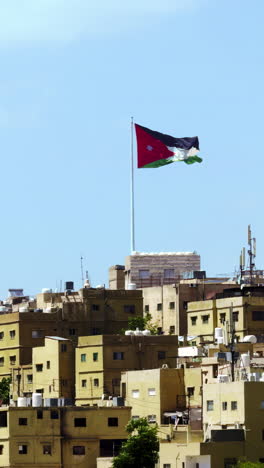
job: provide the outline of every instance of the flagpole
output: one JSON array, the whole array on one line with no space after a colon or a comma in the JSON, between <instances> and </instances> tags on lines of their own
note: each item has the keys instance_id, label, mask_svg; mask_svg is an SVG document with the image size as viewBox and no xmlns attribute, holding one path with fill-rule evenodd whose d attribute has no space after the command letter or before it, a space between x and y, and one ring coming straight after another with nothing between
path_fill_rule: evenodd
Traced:
<instances>
[{"instance_id":1,"label":"flagpole","mask_svg":"<svg viewBox=\"0 0 264 468\"><path fill-rule=\"evenodd\" d=\"M134 164L133 145L133 138L134 124L133 117L131 117L131 255L135 250L135 226L134 205Z\"/></svg>"}]
</instances>

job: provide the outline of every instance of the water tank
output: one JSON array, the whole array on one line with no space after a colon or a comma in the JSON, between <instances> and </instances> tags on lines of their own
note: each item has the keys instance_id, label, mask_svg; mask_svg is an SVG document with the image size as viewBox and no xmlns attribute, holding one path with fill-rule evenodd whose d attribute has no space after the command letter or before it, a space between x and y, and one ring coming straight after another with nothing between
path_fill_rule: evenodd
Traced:
<instances>
[{"instance_id":1,"label":"water tank","mask_svg":"<svg viewBox=\"0 0 264 468\"><path fill-rule=\"evenodd\" d=\"M219 328L215 328L215 337L216 339L221 337L222 339L223 335L223 329L218 327Z\"/></svg>"},{"instance_id":2,"label":"water tank","mask_svg":"<svg viewBox=\"0 0 264 468\"><path fill-rule=\"evenodd\" d=\"M134 335L134 331L132 330L126 330L125 333L126 336L130 336Z\"/></svg>"},{"instance_id":3,"label":"water tank","mask_svg":"<svg viewBox=\"0 0 264 468\"><path fill-rule=\"evenodd\" d=\"M45 313L51 313L52 312L52 308L51 307L47 307L42 311Z\"/></svg>"},{"instance_id":4,"label":"water tank","mask_svg":"<svg viewBox=\"0 0 264 468\"><path fill-rule=\"evenodd\" d=\"M7 312L8 308L4 306L0 306L0 313L4 313Z\"/></svg>"},{"instance_id":5,"label":"water tank","mask_svg":"<svg viewBox=\"0 0 264 468\"><path fill-rule=\"evenodd\" d=\"M113 397L113 406L124 406L124 398L120 396L116 397Z\"/></svg>"},{"instance_id":6,"label":"water tank","mask_svg":"<svg viewBox=\"0 0 264 468\"><path fill-rule=\"evenodd\" d=\"M251 343L253 344L257 343L257 339L255 335L248 335L243 338L243 342Z\"/></svg>"},{"instance_id":7,"label":"water tank","mask_svg":"<svg viewBox=\"0 0 264 468\"><path fill-rule=\"evenodd\" d=\"M142 336L143 335L143 331L142 331L137 328L136 329L134 332L134 335L138 336Z\"/></svg>"},{"instance_id":8,"label":"water tank","mask_svg":"<svg viewBox=\"0 0 264 468\"><path fill-rule=\"evenodd\" d=\"M20 407L27 407L27 398L25 397L18 397L17 402L17 406Z\"/></svg>"},{"instance_id":9,"label":"water tank","mask_svg":"<svg viewBox=\"0 0 264 468\"><path fill-rule=\"evenodd\" d=\"M222 337L217 337L216 342L217 340L217 344L223 344L224 342L224 338Z\"/></svg>"},{"instance_id":10,"label":"water tank","mask_svg":"<svg viewBox=\"0 0 264 468\"><path fill-rule=\"evenodd\" d=\"M52 289L48 288L42 288L42 292L43 294L48 293L52 293Z\"/></svg>"},{"instance_id":11,"label":"water tank","mask_svg":"<svg viewBox=\"0 0 264 468\"><path fill-rule=\"evenodd\" d=\"M28 310L28 306L21 306L20 305L19 310L20 313L27 312L28 312L29 308Z\"/></svg>"},{"instance_id":12,"label":"water tank","mask_svg":"<svg viewBox=\"0 0 264 468\"><path fill-rule=\"evenodd\" d=\"M147 336L151 335L151 334L150 330L146 330L148 329L144 330L143 331L143 335Z\"/></svg>"},{"instance_id":13,"label":"water tank","mask_svg":"<svg viewBox=\"0 0 264 468\"><path fill-rule=\"evenodd\" d=\"M136 290L137 288L136 284L134 283L128 283L127 288L129 290Z\"/></svg>"},{"instance_id":14,"label":"water tank","mask_svg":"<svg viewBox=\"0 0 264 468\"><path fill-rule=\"evenodd\" d=\"M40 393L33 393L32 396L32 406L34 407L38 407L42 406L42 394Z\"/></svg>"},{"instance_id":15,"label":"water tank","mask_svg":"<svg viewBox=\"0 0 264 468\"><path fill-rule=\"evenodd\" d=\"M250 365L250 355L246 353L245 353L241 355L241 366L244 367L249 367Z\"/></svg>"},{"instance_id":16,"label":"water tank","mask_svg":"<svg viewBox=\"0 0 264 468\"><path fill-rule=\"evenodd\" d=\"M73 291L74 289L74 282L72 281L66 281L65 284L65 290L68 291Z\"/></svg>"}]
</instances>

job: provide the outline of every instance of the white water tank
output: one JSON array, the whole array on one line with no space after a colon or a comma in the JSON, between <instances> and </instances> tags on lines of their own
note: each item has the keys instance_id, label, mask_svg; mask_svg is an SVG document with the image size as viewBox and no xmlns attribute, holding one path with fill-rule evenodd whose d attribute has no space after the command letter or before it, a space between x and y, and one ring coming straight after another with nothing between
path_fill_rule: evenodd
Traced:
<instances>
[{"instance_id":1,"label":"white water tank","mask_svg":"<svg viewBox=\"0 0 264 468\"><path fill-rule=\"evenodd\" d=\"M128 283L127 288L129 290L136 290L137 288L136 283Z\"/></svg>"},{"instance_id":2,"label":"white water tank","mask_svg":"<svg viewBox=\"0 0 264 468\"><path fill-rule=\"evenodd\" d=\"M25 397L18 397L17 402L17 406L20 407L27 407L27 398Z\"/></svg>"},{"instance_id":3,"label":"white water tank","mask_svg":"<svg viewBox=\"0 0 264 468\"><path fill-rule=\"evenodd\" d=\"M144 330L143 329L143 334L144 336L148 336L152 334L151 333L150 330L146 330L148 329Z\"/></svg>"},{"instance_id":4,"label":"white water tank","mask_svg":"<svg viewBox=\"0 0 264 468\"><path fill-rule=\"evenodd\" d=\"M217 337L216 342L217 340L217 344L223 344L224 342L224 338L222 337Z\"/></svg>"},{"instance_id":5,"label":"white water tank","mask_svg":"<svg viewBox=\"0 0 264 468\"><path fill-rule=\"evenodd\" d=\"M42 288L42 292L43 294L48 293L52 293L52 289L48 288Z\"/></svg>"},{"instance_id":6,"label":"white water tank","mask_svg":"<svg viewBox=\"0 0 264 468\"><path fill-rule=\"evenodd\" d=\"M137 328L136 329L134 333L134 335L138 336L142 336L143 335L143 331L142 331Z\"/></svg>"},{"instance_id":7,"label":"white water tank","mask_svg":"<svg viewBox=\"0 0 264 468\"><path fill-rule=\"evenodd\" d=\"M126 336L130 336L134 335L134 331L132 330L126 330L125 333Z\"/></svg>"},{"instance_id":8,"label":"white water tank","mask_svg":"<svg viewBox=\"0 0 264 468\"><path fill-rule=\"evenodd\" d=\"M19 309L20 314L21 313L28 312L29 308L28 310L28 306L20 306Z\"/></svg>"},{"instance_id":9,"label":"white water tank","mask_svg":"<svg viewBox=\"0 0 264 468\"><path fill-rule=\"evenodd\" d=\"M32 406L34 407L38 407L42 406L42 394L40 393L33 393L32 396Z\"/></svg>"},{"instance_id":10,"label":"white water tank","mask_svg":"<svg viewBox=\"0 0 264 468\"><path fill-rule=\"evenodd\" d=\"M250 355L246 353L245 353L241 355L241 367L249 367L250 365Z\"/></svg>"},{"instance_id":11,"label":"white water tank","mask_svg":"<svg viewBox=\"0 0 264 468\"><path fill-rule=\"evenodd\" d=\"M0 313L5 313L8 309L6 306L0 306Z\"/></svg>"},{"instance_id":12,"label":"white water tank","mask_svg":"<svg viewBox=\"0 0 264 468\"><path fill-rule=\"evenodd\" d=\"M52 312L52 308L51 307L47 307L42 311L45 313L51 313Z\"/></svg>"},{"instance_id":13,"label":"white water tank","mask_svg":"<svg viewBox=\"0 0 264 468\"><path fill-rule=\"evenodd\" d=\"M223 328L218 327L216 328L215 329L215 336L216 340L218 338L223 338Z\"/></svg>"},{"instance_id":14,"label":"white water tank","mask_svg":"<svg viewBox=\"0 0 264 468\"><path fill-rule=\"evenodd\" d=\"M255 335L248 335L243 338L243 342L246 342L254 344L257 343L257 339Z\"/></svg>"}]
</instances>

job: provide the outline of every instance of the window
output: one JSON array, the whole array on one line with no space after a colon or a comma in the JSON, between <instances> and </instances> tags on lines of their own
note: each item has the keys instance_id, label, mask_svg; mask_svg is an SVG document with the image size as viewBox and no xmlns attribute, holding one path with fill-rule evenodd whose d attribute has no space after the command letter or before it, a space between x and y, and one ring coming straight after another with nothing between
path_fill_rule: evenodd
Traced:
<instances>
[{"instance_id":1,"label":"window","mask_svg":"<svg viewBox=\"0 0 264 468\"><path fill-rule=\"evenodd\" d=\"M93 354L93 360L94 362L98 361L98 352L94 353Z\"/></svg>"},{"instance_id":2,"label":"window","mask_svg":"<svg viewBox=\"0 0 264 468\"><path fill-rule=\"evenodd\" d=\"M162 327L157 327L158 335L162 335L163 333Z\"/></svg>"},{"instance_id":3,"label":"window","mask_svg":"<svg viewBox=\"0 0 264 468\"><path fill-rule=\"evenodd\" d=\"M169 305L169 309L175 309L175 302L170 302Z\"/></svg>"},{"instance_id":4,"label":"window","mask_svg":"<svg viewBox=\"0 0 264 468\"><path fill-rule=\"evenodd\" d=\"M8 333L10 334L10 338L13 339L14 339L16 334L15 330L12 330Z\"/></svg>"},{"instance_id":5,"label":"window","mask_svg":"<svg viewBox=\"0 0 264 468\"><path fill-rule=\"evenodd\" d=\"M50 413L50 418L53 419L59 419L59 414L57 410L51 410Z\"/></svg>"},{"instance_id":6,"label":"window","mask_svg":"<svg viewBox=\"0 0 264 468\"><path fill-rule=\"evenodd\" d=\"M222 402L222 410L225 411L227 410L227 402Z\"/></svg>"},{"instance_id":7,"label":"window","mask_svg":"<svg viewBox=\"0 0 264 468\"><path fill-rule=\"evenodd\" d=\"M27 377L27 381L28 383L32 383L33 379L33 375L32 374L28 374Z\"/></svg>"},{"instance_id":8,"label":"window","mask_svg":"<svg viewBox=\"0 0 264 468\"><path fill-rule=\"evenodd\" d=\"M61 352L66 352L67 350L67 345L65 344L61 344Z\"/></svg>"},{"instance_id":9,"label":"window","mask_svg":"<svg viewBox=\"0 0 264 468\"><path fill-rule=\"evenodd\" d=\"M81 354L81 362L86 362L86 354Z\"/></svg>"},{"instance_id":10,"label":"window","mask_svg":"<svg viewBox=\"0 0 264 468\"><path fill-rule=\"evenodd\" d=\"M136 390L132 390L132 398L139 398L140 394L139 390L137 388Z\"/></svg>"},{"instance_id":11,"label":"window","mask_svg":"<svg viewBox=\"0 0 264 468\"><path fill-rule=\"evenodd\" d=\"M51 455L52 451L51 453L51 445L43 445L43 454L46 455Z\"/></svg>"},{"instance_id":12,"label":"window","mask_svg":"<svg viewBox=\"0 0 264 468\"><path fill-rule=\"evenodd\" d=\"M39 409L37 411L37 419L43 419L43 410Z\"/></svg>"},{"instance_id":13,"label":"window","mask_svg":"<svg viewBox=\"0 0 264 468\"><path fill-rule=\"evenodd\" d=\"M73 446L73 455L85 455L85 446Z\"/></svg>"},{"instance_id":14,"label":"window","mask_svg":"<svg viewBox=\"0 0 264 468\"><path fill-rule=\"evenodd\" d=\"M194 326L196 325L197 321L197 316L193 316L189 318L191 318L191 325Z\"/></svg>"},{"instance_id":15,"label":"window","mask_svg":"<svg viewBox=\"0 0 264 468\"><path fill-rule=\"evenodd\" d=\"M92 310L95 311L99 311L100 309L100 305L96 304L92 304Z\"/></svg>"},{"instance_id":16,"label":"window","mask_svg":"<svg viewBox=\"0 0 264 468\"><path fill-rule=\"evenodd\" d=\"M194 396L194 393L195 387L187 387L187 393L188 397Z\"/></svg>"},{"instance_id":17,"label":"window","mask_svg":"<svg viewBox=\"0 0 264 468\"><path fill-rule=\"evenodd\" d=\"M36 372L42 372L43 370L43 364L36 364Z\"/></svg>"},{"instance_id":18,"label":"window","mask_svg":"<svg viewBox=\"0 0 264 468\"><path fill-rule=\"evenodd\" d=\"M118 418L116 417L111 417L109 418L108 419L108 426L111 427L118 427Z\"/></svg>"},{"instance_id":19,"label":"window","mask_svg":"<svg viewBox=\"0 0 264 468\"><path fill-rule=\"evenodd\" d=\"M188 309L188 301L183 301L183 309L186 310Z\"/></svg>"},{"instance_id":20,"label":"window","mask_svg":"<svg viewBox=\"0 0 264 468\"><path fill-rule=\"evenodd\" d=\"M53 392L52 391L52 385L49 385L49 393Z\"/></svg>"},{"instance_id":21,"label":"window","mask_svg":"<svg viewBox=\"0 0 264 468\"><path fill-rule=\"evenodd\" d=\"M0 455L4 454L3 453L4 445L0 445Z\"/></svg>"},{"instance_id":22,"label":"window","mask_svg":"<svg viewBox=\"0 0 264 468\"><path fill-rule=\"evenodd\" d=\"M213 364L212 368L212 372L213 378L217 378L218 376L218 364Z\"/></svg>"},{"instance_id":23,"label":"window","mask_svg":"<svg viewBox=\"0 0 264 468\"><path fill-rule=\"evenodd\" d=\"M231 410L237 410L237 401L231 401Z\"/></svg>"},{"instance_id":24,"label":"window","mask_svg":"<svg viewBox=\"0 0 264 468\"><path fill-rule=\"evenodd\" d=\"M150 277L150 273L149 270L145 270L141 269L143 270L139 270L139 278L142 279L148 279Z\"/></svg>"},{"instance_id":25,"label":"window","mask_svg":"<svg viewBox=\"0 0 264 468\"><path fill-rule=\"evenodd\" d=\"M77 427L86 427L86 418L74 418L74 426Z\"/></svg>"},{"instance_id":26,"label":"window","mask_svg":"<svg viewBox=\"0 0 264 468\"><path fill-rule=\"evenodd\" d=\"M95 378L93 382L94 382L94 385L95 387L99 387L99 379L97 378Z\"/></svg>"},{"instance_id":27,"label":"window","mask_svg":"<svg viewBox=\"0 0 264 468\"><path fill-rule=\"evenodd\" d=\"M0 357L0 366L4 366L4 357Z\"/></svg>"},{"instance_id":28,"label":"window","mask_svg":"<svg viewBox=\"0 0 264 468\"><path fill-rule=\"evenodd\" d=\"M92 335L100 335L101 333L101 329L99 328L93 328L92 331Z\"/></svg>"},{"instance_id":29,"label":"window","mask_svg":"<svg viewBox=\"0 0 264 468\"><path fill-rule=\"evenodd\" d=\"M19 418L18 424L21 426L23 425L24 426L28 425L27 424L27 418Z\"/></svg>"},{"instance_id":30,"label":"window","mask_svg":"<svg viewBox=\"0 0 264 468\"><path fill-rule=\"evenodd\" d=\"M165 359L166 357L166 352L164 351L158 351L158 359Z\"/></svg>"},{"instance_id":31,"label":"window","mask_svg":"<svg viewBox=\"0 0 264 468\"><path fill-rule=\"evenodd\" d=\"M86 388L87 386L87 380L85 379L81 381L81 384L82 388Z\"/></svg>"},{"instance_id":32,"label":"window","mask_svg":"<svg viewBox=\"0 0 264 468\"><path fill-rule=\"evenodd\" d=\"M7 427L7 411L2 411L4 412L0 412L0 425L1 429L3 427Z\"/></svg>"},{"instance_id":33,"label":"window","mask_svg":"<svg viewBox=\"0 0 264 468\"><path fill-rule=\"evenodd\" d=\"M36 389L36 393L42 393L43 394L44 393L44 389L42 388L38 389Z\"/></svg>"},{"instance_id":34,"label":"window","mask_svg":"<svg viewBox=\"0 0 264 468\"><path fill-rule=\"evenodd\" d=\"M223 324L225 323L226 317L226 313L220 313L220 323Z\"/></svg>"},{"instance_id":35,"label":"window","mask_svg":"<svg viewBox=\"0 0 264 468\"><path fill-rule=\"evenodd\" d=\"M263 409L264 409L264 400L262 400L260 404L260 408Z\"/></svg>"},{"instance_id":36,"label":"window","mask_svg":"<svg viewBox=\"0 0 264 468\"><path fill-rule=\"evenodd\" d=\"M0 340L3 340L4 336L4 332L0 332Z\"/></svg>"},{"instance_id":37,"label":"window","mask_svg":"<svg viewBox=\"0 0 264 468\"><path fill-rule=\"evenodd\" d=\"M113 352L113 360L124 360L124 352Z\"/></svg>"},{"instance_id":38,"label":"window","mask_svg":"<svg viewBox=\"0 0 264 468\"><path fill-rule=\"evenodd\" d=\"M208 324L209 322L209 315L202 315L202 323L204 324Z\"/></svg>"},{"instance_id":39,"label":"window","mask_svg":"<svg viewBox=\"0 0 264 468\"><path fill-rule=\"evenodd\" d=\"M132 416L133 421L134 420L137 420L141 417L137 415L133 415L135 416Z\"/></svg>"},{"instance_id":40,"label":"window","mask_svg":"<svg viewBox=\"0 0 264 468\"><path fill-rule=\"evenodd\" d=\"M32 330L32 338L39 338L43 337L43 330Z\"/></svg>"},{"instance_id":41,"label":"window","mask_svg":"<svg viewBox=\"0 0 264 468\"><path fill-rule=\"evenodd\" d=\"M145 305L145 312L149 312L149 305Z\"/></svg>"},{"instance_id":42,"label":"window","mask_svg":"<svg viewBox=\"0 0 264 468\"><path fill-rule=\"evenodd\" d=\"M259 458L259 462L261 463L264 463L264 458Z\"/></svg>"},{"instance_id":43,"label":"window","mask_svg":"<svg viewBox=\"0 0 264 468\"><path fill-rule=\"evenodd\" d=\"M27 445L19 445L18 452L20 454L27 454Z\"/></svg>"},{"instance_id":44,"label":"window","mask_svg":"<svg viewBox=\"0 0 264 468\"><path fill-rule=\"evenodd\" d=\"M46 368L49 369L50 369L50 361L47 361L46 364Z\"/></svg>"},{"instance_id":45,"label":"window","mask_svg":"<svg viewBox=\"0 0 264 468\"><path fill-rule=\"evenodd\" d=\"M156 415L148 415L147 418L148 422L153 423L157 422L156 421Z\"/></svg>"},{"instance_id":46,"label":"window","mask_svg":"<svg viewBox=\"0 0 264 468\"><path fill-rule=\"evenodd\" d=\"M171 468L171 464L165 463L164 465L163 463L163 468Z\"/></svg>"},{"instance_id":47,"label":"window","mask_svg":"<svg viewBox=\"0 0 264 468\"><path fill-rule=\"evenodd\" d=\"M212 400L207 400L207 411L213 411L214 407L214 401Z\"/></svg>"},{"instance_id":48,"label":"window","mask_svg":"<svg viewBox=\"0 0 264 468\"><path fill-rule=\"evenodd\" d=\"M69 331L69 335L72 336L76 334L76 332L75 328L70 328Z\"/></svg>"},{"instance_id":49,"label":"window","mask_svg":"<svg viewBox=\"0 0 264 468\"><path fill-rule=\"evenodd\" d=\"M9 357L10 363L10 365L15 365L16 363L16 356L14 355L15 356L11 356Z\"/></svg>"},{"instance_id":50,"label":"window","mask_svg":"<svg viewBox=\"0 0 264 468\"><path fill-rule=\"evenodd\" d=\"M232 313L233 320L234 322L238 322L239 317L239 313L240 312L236 311Z\"/></svg>"},{"instance_id":51,"label":"window","mask_svg":"<svg viewBox=\"0 0 264 468\"><path fill-rule=\"evenodd\" d=\"M262 429L262 440L264 440L264 429Z\"/></svg>"},{"instance_id":52,"label":"window","mask_svg":"<svg viewBox=\"0 0 264 468\"><path fill-rule=\"evenodd\" d=\"M173 278L175 278L175 270L173 269L164 269L164 278L168 279Z\"/></svg>"},{"instance_id":53,"label":"window","mask_svg":"<svg viewBox=\"0 0 264 468\"><path fill-rule=\"evenodd\" d=\"M252 320L255 321L263 321L264 319L264 311L252 311Z\"/></svg>"},{"instance_id":54,"label":"window","mask_svg":"<svg viewBox=\"0 0 264 468\"><path fill-rule=\"evenodd\" d=\"M158 303L157 305L157 309L158 311L162 311L162 303Z\"/></svg>"},{"instance_id":55,"label":"window","mask_svg":"<svg viewBox=\"0 0 264 468\"><path fill-rule=\"evenodd\" d=\"M156 394L156 389L154 388L149 388L148 391L148 395L151 396L155 396Z\"/></svg>"},{"instance_id":56,"label":"window","mask_svg":"<svg viewBox=\"0 0 264 468\"><path fill-rule=\"evenodd\" d=\"M124 312L127 313L134 314L135 312L135 305L124 305Z\"/></svg>"},{"instance_id":57,"label":"window","mask_svg":"<svg viewBox=\"0 0 264 468\"><path fill-rule=\"evenodd\" d=\"M175 334L175 326L170 326L169 333L171 334Z\"/></svg>"}]
</instances>

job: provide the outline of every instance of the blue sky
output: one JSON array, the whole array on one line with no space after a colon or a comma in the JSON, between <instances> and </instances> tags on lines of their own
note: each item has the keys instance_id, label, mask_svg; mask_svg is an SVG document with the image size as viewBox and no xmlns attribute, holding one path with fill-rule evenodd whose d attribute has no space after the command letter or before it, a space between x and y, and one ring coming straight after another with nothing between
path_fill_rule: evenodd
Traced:
<instances>
[{"instance_id":1,"label":"blue sky","mask_svg":"<svg viewBox=\"0 0 264 468\"><path fill-rule=\"evenodd\" d=\"M177 163L158 169L142 169L135 172L136 246L137 251L196 251L201 255L202 267L211 275L233 272L238 263L240 248L246 244L248 223L257 239L257 267L264 267L264 225L261 207L262 197L263 161L262 146L264 97L263 1L228 0L138 0L124 2L119 0L2 0L0 4L0 55L1 67L0 88L1 210L2 225L0 298L6 298L8 288L23 287L26 293L35 294L45 287L56 288L60 281L74 280L77 288L81 285L80 255L84 256L84 269L88 269L93 286L107 282L109 265L123 263L130 250L130 115L139 124L178 137L199 135L203 163L191 166Z\"/></svg>"}]
</instances>

